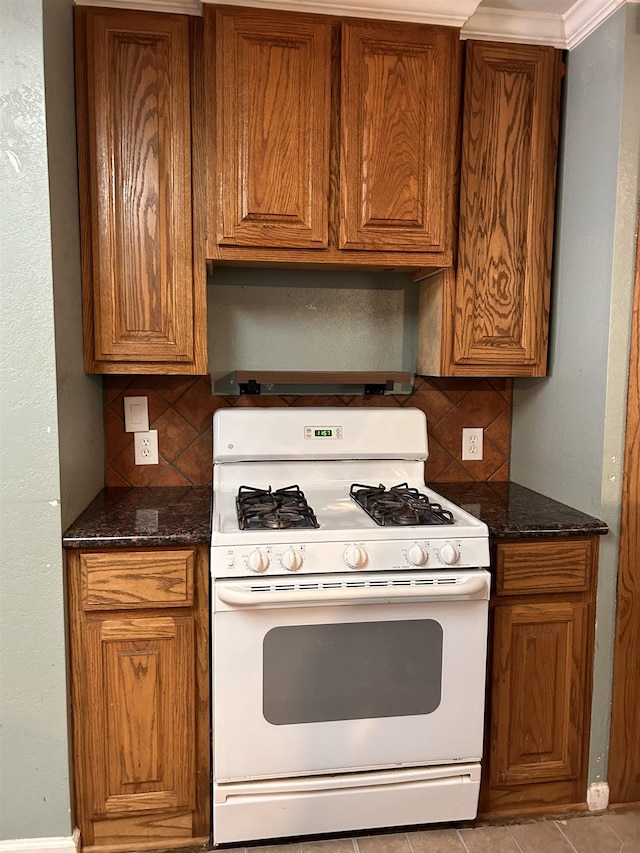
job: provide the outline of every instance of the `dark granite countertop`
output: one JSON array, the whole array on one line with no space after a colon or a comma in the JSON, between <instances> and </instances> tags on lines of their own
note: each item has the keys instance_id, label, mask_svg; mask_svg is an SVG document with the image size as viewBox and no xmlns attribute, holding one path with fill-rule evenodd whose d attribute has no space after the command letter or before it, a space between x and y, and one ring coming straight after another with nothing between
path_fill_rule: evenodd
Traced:
<instances>
[{"instance_id":1,"label":"dark granite countertop","mask_svg":"<svg viewBox=\"0 0 640 853\"><path fill-rule=\"evenodd\" d=\"M170 545L211 543L211 488L207 486L182 487L107 488L102 491L63 535L64 548L147 547Z\"/></svg>"},{"instance_id":2,"label":"dark granite countertop","mask_svg":"<svg viewBox=\"0 0 640 853\"><path fill-rule=\"evenodd\" d=\"M573 536L583 534L606 534L609 526L600 520L515 483L436 483L431 485L434 490L479 518L487 524L492 538L503 538L520 536L543 537Z\"/></svg>"},{"instance_id":3,"label":"dark granite countertop","mask_svg":"<svg viewBox=\"0 0 640 853\"><path fill-rule=\"evenodd\" d=\"M211 534L211 486L182 487L105 488L63 535L63 544L65 548L146 547L169 545L209 543ZM604 522L514 483L435 483L431 488L486 522L493 538L524 536L542 537L608 533L608 527Z\"/></svg>"}]
</instances>

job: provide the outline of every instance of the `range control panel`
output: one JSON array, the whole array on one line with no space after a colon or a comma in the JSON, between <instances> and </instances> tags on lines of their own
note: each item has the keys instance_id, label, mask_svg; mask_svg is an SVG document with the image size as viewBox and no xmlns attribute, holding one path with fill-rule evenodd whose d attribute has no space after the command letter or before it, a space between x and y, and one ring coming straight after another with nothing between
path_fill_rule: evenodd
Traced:
<instances>
[{"instance_id":1,"label":"range control panel","mask_svg":"<svg viewBox=\"0 0 640 853\"><path fill-rule=\"evenodd\" d=\"M266 574L272 575L303 574L323 574L349 570L386 571L404 569L468 569L489 566L488 539L479 537L460 539L423 539L382 542L369 542L359 541L304 544L285 544L263 543L229 547L213 546L211 568L213 577L243 577Z\"/></svg>"}]
</instances>

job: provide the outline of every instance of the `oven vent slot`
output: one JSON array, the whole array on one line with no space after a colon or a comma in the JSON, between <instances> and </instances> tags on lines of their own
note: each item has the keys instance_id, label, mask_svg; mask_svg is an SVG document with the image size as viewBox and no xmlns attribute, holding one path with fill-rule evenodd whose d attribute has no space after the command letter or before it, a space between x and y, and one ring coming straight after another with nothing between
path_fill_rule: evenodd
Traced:
<instances>
[{"instance_id":1,"label":"oven vent slot","mask_svg":"<svg viewBox=\"0 0 640 853\"><path fill-rule=\"evenodd\" d=\"M250 586L250 591L254 593L265 593L326 590L407 587L413 587L443 585L456 585L459 581L454 577L450 577L446 577L378 579L317 582L291 582L267 584L255 584Z\"/></svg>"}]
</instances>

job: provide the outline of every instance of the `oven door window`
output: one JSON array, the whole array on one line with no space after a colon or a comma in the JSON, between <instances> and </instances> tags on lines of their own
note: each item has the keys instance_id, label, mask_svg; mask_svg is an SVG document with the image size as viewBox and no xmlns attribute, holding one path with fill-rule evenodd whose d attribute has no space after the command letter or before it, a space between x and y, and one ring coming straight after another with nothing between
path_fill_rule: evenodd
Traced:
<instances>
[{"instance_id":1,"label":"oven door window","mask_svg":"<svg viewBox=\"0 0 640 853\"><path fill-rule=\"evenodd\" d=\"M270 724L278 725L419 715L430 714L440 706L442 689L443 629L434 619L280 626L269 630L263 641L263 715Z\"/></svg>"}]
</instances>

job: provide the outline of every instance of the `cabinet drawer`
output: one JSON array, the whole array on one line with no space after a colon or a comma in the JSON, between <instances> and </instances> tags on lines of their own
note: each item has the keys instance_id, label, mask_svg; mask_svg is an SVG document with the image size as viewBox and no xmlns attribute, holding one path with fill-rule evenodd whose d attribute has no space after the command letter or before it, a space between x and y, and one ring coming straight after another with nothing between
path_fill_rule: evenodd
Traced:
<instances>
[{"instance_id":1,"label":"cabinet drawer","mask_svg":"<svg viewBox=\"0 0 640 853\"><path fill-rule=\"evenodd\" d=\"M80 556L81 576L81 601L83 610L126 609L157 607L183 607L193 605L193 581L195 549L179 549L181 550L86 552Z\"/></svg>"},{"instance_id":2,"label":"cabinet drawer","mask_svg":"<svg viewBox=\"0 0 640 853\"><path fill-rule=\"evenodd\" d=\"M587 590L590 578L592 546L589 539L556 539L545 541L537 540L499 543L496 547L496 595L506 595L528 593L540 593L573 591L578 592Z\"/></svg>"}]
</instances>

